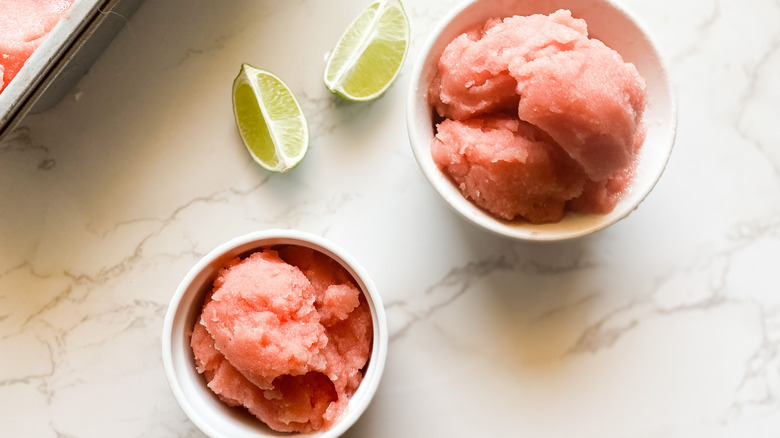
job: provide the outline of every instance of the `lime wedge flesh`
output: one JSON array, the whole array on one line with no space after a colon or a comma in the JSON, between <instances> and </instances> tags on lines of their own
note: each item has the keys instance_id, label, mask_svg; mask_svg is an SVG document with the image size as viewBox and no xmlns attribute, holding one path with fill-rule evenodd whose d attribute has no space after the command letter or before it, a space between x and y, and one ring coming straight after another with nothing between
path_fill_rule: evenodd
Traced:
<instances>
[{"instance_id":1,"label":"lime wedge flesh","mask_svg":"<svg viewBox=\"0 0 780 438\"><path fill-rule=\"evenodd\" d=\"M344 33L332 51L325 68L324 81L327 88L332 92L348 100L357 101L365 101L377 98L387 90L396 78L405 60L409 45L410 38L409 21L399 0L382 0L372 4L357 17Z\"/></svg>"},{"instance_id":2,"label":"lime wedge flesh","mask_svg":"<svg viewBox=\"0 0 780 438\"><path fill-rule=\"evenodd\" d=\"M274 172L283 172L296 167L307 153L309 139L307 123L299 104L290 90L278 77L267 71L255 68L247 64L243 64L240 72L233 84L233 106L237 127L247 149L255 161L263 167Z\"/></svg>"}]
</instances>

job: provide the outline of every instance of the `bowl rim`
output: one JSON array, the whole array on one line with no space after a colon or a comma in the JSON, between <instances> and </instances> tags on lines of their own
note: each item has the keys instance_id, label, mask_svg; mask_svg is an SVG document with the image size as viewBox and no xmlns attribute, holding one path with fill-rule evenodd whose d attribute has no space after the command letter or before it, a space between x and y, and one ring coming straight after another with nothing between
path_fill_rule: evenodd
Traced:
<instances>
[{"instance_id":1,"label":"bowl rim","mask_svg":"<svg viewBox=\"0 0 780 438\"><path fill-rule=\"evenodd\" d=\"M591 0L592 4L600 3L621 15L643 36L648 46L650 55L655 60L665 93L660 98L668 103L668 116L665 131L661 133L661 143L665 147L663 159L658 162L653 181L641 187L631 204L626 204L620 211L622 200L612 212L605 215L585 215L568 212L565 218L602 217L606 218L566 232L550 232L557 224L532 224L521 219L512 221L496 218L464 197L449 178L430 160L430 144L421 144L419 126L424 124L418 120L422 110L418 104L422 84L426 97L428 83L424 79L424 71L434 55L432 51L452 22L475 4L502 0L464 0L443 17L432 30L417 54L411 73L411 79L408 91L406 116L407 132L414 157L426 179L440 198L453 210L466 221L500 236L519 240L545 242L570 240L594 233L618 222L637 209L656 185L664 172L674 146L677 127L677 103L667 64L660 52L652 34L640 19L614 0ZM429 115L432 106L425 100ZM648 94L648 103L652 97Z\"/></svg>"},{"instance_id":2,"label":"bowl rim","mask_svg":"<svg viewBox=\"0 0 780 438\"><path fill-rule=\"evenodd\" d=\"M192 285L203 272L210 271L216 273L215 263L240 248L251 245L231 257L269 246L281 244L304 246L318 251L332 258L350 272L366 298L372 315L373 337L370 358L362 380L349 402L347 411L341 417L330 429L309 434L286 433L279 436L305 436L321 438L338 437L353 425L367 408L376 392L384 370L388 347L388 330L385 309L375 284L368 273L356 259L339 246L324 237L303 231L288 229L270 229L259 231L255 231L240 235L220 244L200 258L183 277L170 301L164 318L161 343L164 371L170 388L177 402L186 415L203 433L213 438L229 438L213 427L186 397L180 377L176 371L173 344L173 339L183 335L173 331L177 318L184 318L188 312L180 306L185 296L193 294L204 294L203 290L191 290ZM194 302L202 302L198 296Z\"/></svg>"}]
</instances>

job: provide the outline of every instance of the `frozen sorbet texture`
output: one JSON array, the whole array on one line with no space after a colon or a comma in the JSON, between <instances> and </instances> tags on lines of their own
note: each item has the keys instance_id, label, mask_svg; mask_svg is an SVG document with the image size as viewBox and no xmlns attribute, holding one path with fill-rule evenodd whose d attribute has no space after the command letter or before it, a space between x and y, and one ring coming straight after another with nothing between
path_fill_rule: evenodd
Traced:
<instances>
[{"instance_id":1,"label":"frozen sorbet texture","mask_svg":"<svg viewBox=\"0 0 780 438\"><path fill-rule=\"evenodd\" d=\"M1 0L0 5L0 92L13 79L29 57L60 19L74 1L72 0Z\"/></svg>"},{"instance_id":2,"label":"frozen sorbet texture","mask_svg":"<svg viewBox=\"0 0 780 438\"><path fill-rule=\"evenodd\" d=\"M366 300L347 271L335 261L321 253L300 246L286 246L257 252L243 259L234 259L222 268L204 305L201 316L193 329L191 343L198 371L204 374L209 388L230 406L242 406L273 429L284 432L310 432L326 429L333 425L345 411L349 400L363 379L362 371L369 358L373 333L371 315Z\"/></svg>"},{"instance_id":3,"label":"frozen sorbet texture","mask_svg":"<svg viewBox=\"0 0 780 438\"><path fill-rule=\"evenodd\" d=\"M461 34L446 47L439 60L437 72L429 90L429 99L441 119L431 150L434 163L457 184L463 195L497 217L509 220L521 218L534 223L557 222L569 211L604 214L612 210L630 185L638 152L644 140L642 117L646 103L646 85L633 64L624 62L620 55L597 39L589 38L586 21L572 17L570 11L560 10L549 15L516 16L489 20L480 28Z\"/></svg>"}]
</instances>

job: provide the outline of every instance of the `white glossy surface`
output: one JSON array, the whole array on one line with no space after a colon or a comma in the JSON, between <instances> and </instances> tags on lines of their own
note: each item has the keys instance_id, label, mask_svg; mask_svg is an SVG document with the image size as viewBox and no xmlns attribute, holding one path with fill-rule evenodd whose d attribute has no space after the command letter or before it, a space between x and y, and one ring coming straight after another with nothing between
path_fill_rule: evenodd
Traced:
<instances>
[{"instance_id":1,"label":"white glossy surface","mask_svg":"<svg viewBox=\"0 0 780 438\"><path fill-rule=\"evenodd\" d=\"M661 180L639 209L623 221L583 239L551 244L518 243L478 230L451 211L427 184L414 159L406 136L405 107L411 62L388 93L372 104L339 103L322 86L323 56L366 2L266 1L147 0L72 93L50 111L26 118L0 147L0 333L0 435L32 437L203 437L177 405L163 374L160 343L164 313L179 281L199 258L220 243L246 232L274 227L297 228L327 237L357 258L374 279L386 305L390 334L386 368L374 400L347 437L512 436L557 437L775 437L780 427L780 290L776 278L780 253L780 82L780 4L773 0L719 1L626 0L622 3L652 31L666 60L680 106L675 150ZM297 94L311 125L312 143L306 161L287 175L270 175L254 164L239 141L230 106L230 87L242 61L276 72ZM407 1L414 40L409 59L414 59L434 24L457 2L453 0Z\"/></svg>"}]
</instances>

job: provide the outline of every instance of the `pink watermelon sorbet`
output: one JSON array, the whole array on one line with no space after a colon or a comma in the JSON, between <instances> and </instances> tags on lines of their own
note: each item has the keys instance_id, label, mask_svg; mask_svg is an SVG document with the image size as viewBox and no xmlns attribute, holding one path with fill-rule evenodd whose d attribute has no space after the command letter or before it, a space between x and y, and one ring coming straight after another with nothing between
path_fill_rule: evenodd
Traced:
<instances>
[{"instance_id":1,"label":"pink watermelon sorbet","mask_svg":"<svg viewBox=\"0 0 780 438\"><path fill-rule=\"evenodd\" d=\"M0 5L0 91L2 91L15 76L30 56L34 52L71 5L74 0L1 0Z\"/></svg>"},{"instance_id":2,"label":"pink watermelon sorbet","mask_svg":"<svg viewBox=\"0 0 780 438\"><path fill-rule=\"evenodd\" d=\"M646 84L633 64L624 62L620 55L597 39L589 38L586 21L572 17L569 10L560 10L549 15L518 16L490 19L483 26L456 37L445 49L438 62L438 69L429 91L429 100L440 117L431 151L434 162L472 202L499 218L507 220L522 219L534 223L558 222L569 212L605 214L612 211L630 185L645 132L642 118L646 103Z\"/></svg>"},{"instance_id":3,"label":"pink watermelon sorbet","mask_svg":"<svg viewBox=\"0 0 780 438\"><path fill-rule=\"evenodd\" d=\"M349 401L362 381L364 368L369 360L373 335L372 317L366 300L347 271L333 259L311 249L295 246L266 248L245 258L232 260L221 269L206 300L200 317L193 328L191 343L198 371L204 375L210 389L228 406L241 406L277 432L313 432L329 428L345 413Z\"/></svg>"}]
</instances>

